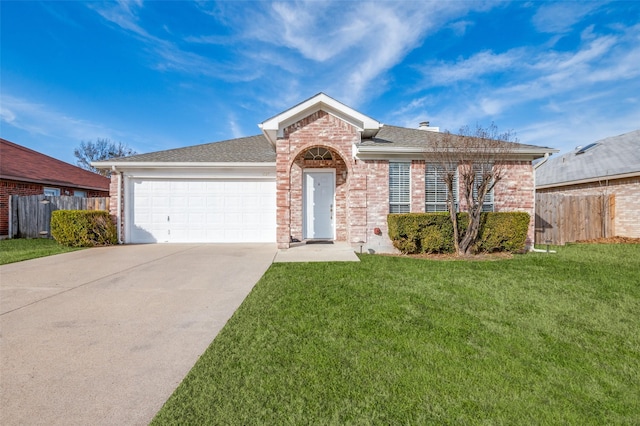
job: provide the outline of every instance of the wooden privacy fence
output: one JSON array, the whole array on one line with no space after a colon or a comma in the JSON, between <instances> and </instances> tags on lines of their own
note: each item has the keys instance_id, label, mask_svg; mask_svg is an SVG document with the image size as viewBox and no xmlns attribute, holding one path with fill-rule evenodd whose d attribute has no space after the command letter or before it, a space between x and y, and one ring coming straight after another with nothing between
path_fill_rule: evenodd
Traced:
<instances>
[{"instance_id":1,"label":"wooden privacy fence","mask_svg":"<svg viewBox=\"0 0 640 426\"><path fill-rule=\"evenodd\" d=\"M50 237L50 228L51 212L55 210L108 210L109 206L109 197L86 198L67 196L49 196L41 195L23 196L11 195L9 202L9 237L13 238L17 237L28 238Z\"/></svg>"},{"instance_id":2,"label":"wooden privacy fence","mask_svg":"<svg viewBox=\"0 0 640 426\"><path fill-rule=\"evenodd\" d=\"M615 235L614 223L615 215L615 194L589 195L566 195L555 193L536 193L535 238L535 244L545 244L562 245L566 243L575 241L611 237Z\"/></svg>"}]
</instances>

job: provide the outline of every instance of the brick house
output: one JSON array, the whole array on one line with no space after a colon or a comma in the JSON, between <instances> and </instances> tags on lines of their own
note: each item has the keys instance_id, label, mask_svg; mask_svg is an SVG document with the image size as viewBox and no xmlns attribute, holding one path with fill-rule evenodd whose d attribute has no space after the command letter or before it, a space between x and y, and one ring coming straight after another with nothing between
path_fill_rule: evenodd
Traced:
<instances>
[{"instance_id":1,"label":"brick house","mask_svg":"<svg viewBox=\"0 0 640 426\"><path fill-rule=\"evenodd\" d=\"M564 155L552 158L536 167L536 191L541 194L560 194L570 196L593 195L615 195L614 227L612 235L636 238L640 238L640 129L631 132L597 141L586 145Z\"/></svg>"},{"instance_id":2,"label":"brick house","mask_svg":"<svg viewBox=\"0 0 640 426\"><path fill-rule=\"evenodd\" d=\"M118 220L121 241L125 243L161 242L276 242L279 248L288 248L293 241L325 239L350 242L378 252L388 252L394 250L387 234L387 215L391 212L413 212L438 211L445 207L441 186L429 177L429 163L424 156L430 139L438 135L434 128L411 129L383 124L321 93L259 124L262 135L133 156L93 164L112 170L111 193L111 212ZM532 216L529 236L533 239L534 185L532 161L553 149L515 143L515 149L505 161L508 165L507 175L493 190L490 209L497 211L526 211Z\"/></svg>"},{"instance_id":3,"label":"brick house","mask_svg":"<svg viewBox=\"0 0 640 426\"><path fill-rule=\"evenodd\" d=\"M0 138L0 236L7 236L9 229L9 196L14 195L26 196L40 194L57 196L62 195L85 197L109 197L109 179L100 175L80 168Z\"/></svg>"}]
</instances>

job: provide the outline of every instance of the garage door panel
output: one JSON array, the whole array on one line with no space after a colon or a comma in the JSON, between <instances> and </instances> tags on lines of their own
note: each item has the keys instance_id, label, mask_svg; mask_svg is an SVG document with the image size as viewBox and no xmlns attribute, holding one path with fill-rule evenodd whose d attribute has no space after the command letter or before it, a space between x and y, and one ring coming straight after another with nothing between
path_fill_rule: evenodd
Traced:
<instances>
[{"instance_id":1,"label":"garage door panel","mask_svg":"<svg viewBox=\"0 0 640 426\"><path fill-rule=\"evenodd\" d=\"M152 179L134 179L130 185L131 195L129 200L131 211L130 242L275 242L276 229L275 181L247 180L237 181L176 179L172 180Z\"/></svg>"}]
</instances>

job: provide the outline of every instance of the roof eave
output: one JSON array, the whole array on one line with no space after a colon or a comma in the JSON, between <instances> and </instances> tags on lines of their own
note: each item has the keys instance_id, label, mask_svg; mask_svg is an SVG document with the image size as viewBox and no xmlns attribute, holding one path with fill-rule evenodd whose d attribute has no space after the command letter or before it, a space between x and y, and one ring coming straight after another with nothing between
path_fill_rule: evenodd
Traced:
<instances>
[{"instance_id":1,"label":"roof eave","mask_svg":"<svg viewBox=\"0 0 640 426\"><path fill-rule=\"evenodd\" d=\"M424 157L438 153L435 151L431 151L418 147L382 147L360 146L356 146L356 157L363 160L369 159L374 160L391 159L401 157L417 156ZM516 149L504 154L505 158L520 160L532 160L543 157L546 153L555 153L560 151L556 149L547 148L533 149L527 148L525 149Z\"/></svg>"},{"instance_id":2,"label":"roof eave","mask_svg":"<svg viewBox=\"0 0 640 426\"><path fill-rule=\"evenodd\" d=\"M640 171L633 172L620 174L601 176L581 179L566 181L544 184L540 185L536 185L536 189L546 189L558 187L570 186L589 183L623 179L627 178L640 177Z\"/></svg>"},{"instance_id":3,"label":"roof eave","mask_svg":"<svg viewBox=\"0 0 640 426\"><path fill-rule=\"evenodd\" d=\"M276 164L275 162L129 162L107 161L100 162L92 162L91 165L99 169L125 169L134 168L138 169L143 168L241 168L274 168Z\"/></svg>"},{"instance_id":4,"label":"roof eave","mask_svg":"<svg viewBox=\"0 0 640 426\"><path fill-rule=\"evenodd\" d=\"M83 189L99 191L109 191L108 184L108 179L106 187L102 187L90 185L79 184L71 182L67 182L63 181L46 179L34 179L18 176L4 175L0 175L0 179L21 182L25 182L38 184L45 185L66 187Z\"/></svg>"}]
</instances>

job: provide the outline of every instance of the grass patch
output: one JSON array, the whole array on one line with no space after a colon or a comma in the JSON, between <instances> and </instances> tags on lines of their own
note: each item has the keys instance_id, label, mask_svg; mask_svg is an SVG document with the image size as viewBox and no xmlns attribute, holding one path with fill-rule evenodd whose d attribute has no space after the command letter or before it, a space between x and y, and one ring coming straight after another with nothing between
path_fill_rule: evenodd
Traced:
<instances>
[{"instance_id":1,"label":"grass patch","mask_svg":"<svg viewBox=\"0 0 640 426\"><path fill-rule=\"evenodd\" d=\"M438 261L361 254L361 263L281 263L271 267L157 415L152 424L594 424L638 424L640 420L640 281L638 274L640 245L572 245L558 248L558 254L531 253L507 260L486 262Z\"/></svg>"},{"instance_id":2,"label":"grass patch","mask_svg":"<svg viewBox=\"0 0 640 426\"><path fill-rule=\"evenodd\" d=\"M0 265L5 264L63 253L78 250L79 248L68 247L58 244L55 240L49 239L5 239L0 241Z\"/></svg>"}]
</instances>

